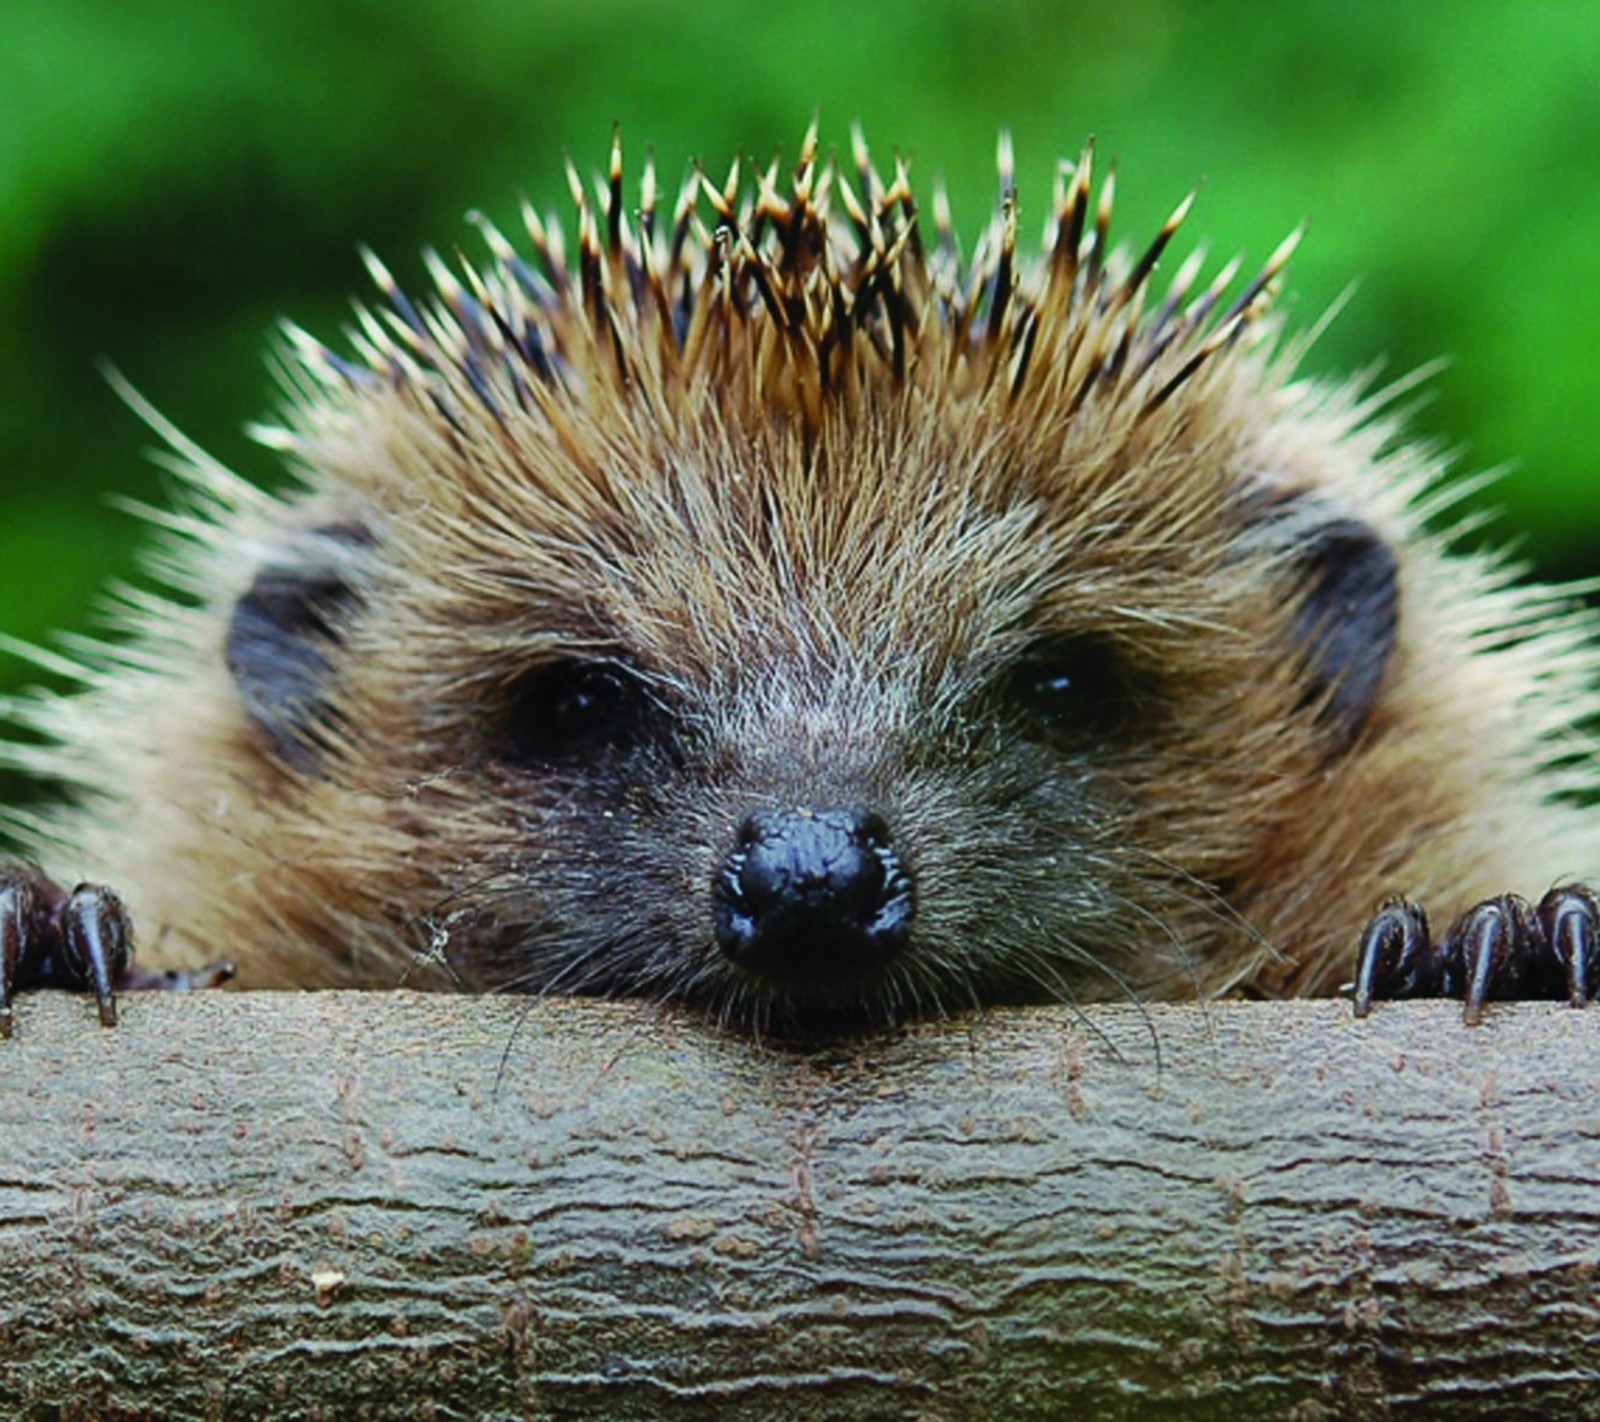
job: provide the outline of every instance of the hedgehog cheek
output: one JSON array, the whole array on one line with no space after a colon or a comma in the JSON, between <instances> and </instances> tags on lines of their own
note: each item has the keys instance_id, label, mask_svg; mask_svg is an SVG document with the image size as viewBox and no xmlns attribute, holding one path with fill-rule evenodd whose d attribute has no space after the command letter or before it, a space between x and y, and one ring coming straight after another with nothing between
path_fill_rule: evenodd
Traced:
<instances>
[{"instance_id":1,"label":"hedgehog cheek","mask_svg":"<svg viewBox=\"0 0 1600 1422\"><path fill-rule=\"evenodd\" d=\"M251 583L233 607L225 636L224 657L243 709L273 757L291 770L314 774L335 718L330 699L334 652L342 640L349 615L362 603L357 581L360 553L373 541L361 524L337 524L314 529L258 569Z\"/></svg>"}]
</instances>

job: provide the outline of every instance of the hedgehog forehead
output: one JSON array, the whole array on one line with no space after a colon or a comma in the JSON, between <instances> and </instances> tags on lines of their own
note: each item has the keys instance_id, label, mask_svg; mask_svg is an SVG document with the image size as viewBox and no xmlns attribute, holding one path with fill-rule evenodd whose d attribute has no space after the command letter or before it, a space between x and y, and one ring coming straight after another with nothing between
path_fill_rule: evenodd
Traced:
<instances>
[{"instance_id":1,"label":"hedgehog forehead","mask_svg":"<svg viewBox=\"0 0 1600 1422\"><path fill-rule=\"evenodd\" d=\"M1192 618L1203 571L1222 543L1212 529L1198 530L1178 559L1156 516L1122 506L1115 493L1091 488L1079 495L1081 518L1071 519L1019 484L1007 502L975 498L971 471L918 470L913 500L902 483L831 481L823 498L814 483L748 477L727 486L763 496L721 501L713 516L658 504L655 516L597 536L584 560L558 579L586 612L579 624L643 667L717 693L770 676L816 686L855 681L952 686L988 678L1031 643L1060 634L1125 629L1143 638L1154 621ZM1066 499L1059 477L1052 492Z\"/></svg>"},{"instance_id":2,"label":"hedgehog forehead","mask_svg":"<svg viewBox=\"0 0 1600 1422\"><path fill-rule=\"evenodd\" d=\"M883 666L939 662L1024 616L1045 549L1036 538L1037 515L1031 508L981 509L927 488L916 501L880 483L819 491L787 480L748 479L711 514L658 507L656 517L631 529L624 548L600 547L588 565L595 581L593 612L633 654L676 675L693 666L711 684L746 677L758 667L865 668L875 677Z\"/></svg>"},{"instance_id":3,"label":"hedgehog forehead","mask_svg":"<svg viewBox=\"0 0 1600 1422\"><path fill-rule=\"evenodd\" d=\"M616 402L599 415L573 405L556 421L518 421L515 441L440 439L436 427L416 419L395 444L396 475L381 499L393 512L386 538L420 584L439 584L443 625L465 622L505 630L509 644L605 644L671 676L723 684L734 669L800 661L823 666L903 664L921 677L966 660L976 646L998 654L1018 636L1105 620L1118 605L1159 609L1191 595L1173 562L1175 546L1205 557L1226 536L1227 453L1195 432L1164 444L1130 436L1115 420L977 419L965 404L913 392L834 411L815 436L793 422L732 419L724 408L675 422ZM392 407L373 423L394 427Z\"/></svg>"}]
</instances>

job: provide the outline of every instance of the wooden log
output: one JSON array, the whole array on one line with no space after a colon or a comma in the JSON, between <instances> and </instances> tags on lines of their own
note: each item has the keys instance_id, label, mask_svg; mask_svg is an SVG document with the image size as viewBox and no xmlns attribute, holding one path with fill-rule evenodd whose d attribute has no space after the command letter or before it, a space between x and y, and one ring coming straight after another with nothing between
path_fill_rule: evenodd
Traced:
<instances>
[{"instance_id":1,"label":"wooden log","mask_svg":"<svg viewBox=\"0 0 1600 1422\"><path fill-rule=\"evenodd\" d=\"M118 1030L100 1030L87 1002L45 993L25 998L0 1066L0 1413L20 1417L886 1419L1600 1416L1600 1014L1544 1005L1498 1005L1471 1031L1454 1004L1385 1005L1363 1023L1337 1002L1000 1012L805 1052L722 1033L678 1012L629 1005L377 994L216 994L126 997Z\"/></svg>"}]
</instances>

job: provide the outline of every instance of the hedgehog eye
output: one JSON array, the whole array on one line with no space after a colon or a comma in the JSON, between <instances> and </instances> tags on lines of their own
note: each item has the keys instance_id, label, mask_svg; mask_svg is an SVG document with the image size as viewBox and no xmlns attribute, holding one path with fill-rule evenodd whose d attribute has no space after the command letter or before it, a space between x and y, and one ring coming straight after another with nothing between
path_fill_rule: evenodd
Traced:
<instances>
[{"instance_id":1,"label":"hedgehog eye","mask_svg":"<svg viewBox=\"0 0 1600 1422\"><path fill-rule=\"evenodd\" d=\"M1117 649L1101 637L1060 637L1038 645L1015 664L1005 678L1002 695L1006 707L1022 721L1025 733L1031 731L1033 738L1051 742L1109 735L1123 728L1135 710L1137 701L1132 677Z\"/></svg>"},{"instance_id":2,"label":"hedgehog eye","mask_svg":"<svg viewBox=\"0 0 1600 1422\"><path fill-rule=\"evenodd\" d=\"M563 761L627 744L635 739L648 701L636 677L618 664L563 660L540 667L523 678L513 692L509 742L516 758L534 761Z\"/></svg>"}]
</instances>

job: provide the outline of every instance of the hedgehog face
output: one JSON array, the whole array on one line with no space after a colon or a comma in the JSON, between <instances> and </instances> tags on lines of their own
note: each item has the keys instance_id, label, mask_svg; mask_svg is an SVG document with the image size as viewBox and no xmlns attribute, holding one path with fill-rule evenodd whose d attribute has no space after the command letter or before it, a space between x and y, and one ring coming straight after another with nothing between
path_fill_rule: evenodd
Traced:
<instances>
[{"instance_id":1,"label":"hedgehog face","mask_svg":"<svg viewBox=\"0 0 1600 1422\"><path fill-rule=\"evenodd\" d=\"M298 394L290 428L263 432L307 473L308 491L276 520L277 547L228 606L225 648L239 738L262 765L250 827L265 849L237 875L254 897L240 910L368 964L426 949L466 986L674 997L755 1021L870 1019L1000 1000L1182 993L1240 979L1263 956L1247 914L1296 790L1353 747L1373 717L1396 634L1397 564L1383 537L1326 496L1316 458L1353 461L1351 419L1287 385L1270 346L1249 339L1287 246L1224 308L1229 273L1190 299L1199 264L1186 262L1156 310L1143 314L1148 282L1184 208L1135 262L1108 250L1106 202L1092 218L1087 156L1056 195L1054 231L1039 260L1019 258L1006 153L999 216L966 266L941 210L926 248L904 170L886 184L857 149L858 198L808 137L785 199L770 173L750 199L692 181L671 225L657 222L652 175L634 228L621 199L619 151L598 214L581 194L576 270L549 225L529 215L535 264L486 227L494 262L462 282L435 261L436 299L415 306L374 261L389 311L363 315L354 362L295 334ZM316 915L305 911L312 870L283 856L282 844L316 846Z\"/></svg>"},{"instance_id":2,"label":"hedgehog face","mask_svg":"<svg viewBox=\"0 0 1600 1422\"><path fill-rule=\"evenodd\" d=\"M382 512L319 526L259 573L232 616L229 665L265 751L307 789L317 818L375 817L401 839L415 901L391 904L393 935L430 940L470 986L671 998L775 1025L867 1020L1002 1001L1184 991L1207 971L1181 945L1249 938L1232 904L1272 825L1276 779L1334 753L1368 715L1393 635L1394 564L1385 544L1352 522L1215 494L1183 545L1059 518L1068 481L1114 508L1130 495L1092 461L1008 481L985 472L1023 457L1002 443L979 453L943 436L944 414L929 405L843 464L818 467L816 451L705 432L629 475L653 494L649 521L587 524L582 539L550 537L550 519L424 520ZM1260 606L1216 605L1216 560L1248 566ZM919 518L858 519L859 508L890 510L907 488L916 490ZM1175 487L1220 482L1207 446Z\"/></svg>"}]
</instances>

